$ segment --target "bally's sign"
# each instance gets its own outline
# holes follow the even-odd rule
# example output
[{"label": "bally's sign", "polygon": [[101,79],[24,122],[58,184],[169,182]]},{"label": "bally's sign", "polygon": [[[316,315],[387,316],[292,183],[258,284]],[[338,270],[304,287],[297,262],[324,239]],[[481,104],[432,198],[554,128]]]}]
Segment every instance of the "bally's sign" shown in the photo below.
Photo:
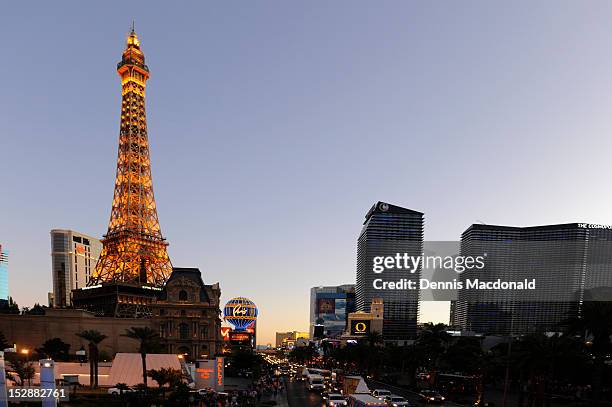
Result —
[{"label": "bally's sign", "polygon": [[350,334],[356,336],[364,336],[369,334],[370,332],[370,320],[351,320],[350,327]]}]

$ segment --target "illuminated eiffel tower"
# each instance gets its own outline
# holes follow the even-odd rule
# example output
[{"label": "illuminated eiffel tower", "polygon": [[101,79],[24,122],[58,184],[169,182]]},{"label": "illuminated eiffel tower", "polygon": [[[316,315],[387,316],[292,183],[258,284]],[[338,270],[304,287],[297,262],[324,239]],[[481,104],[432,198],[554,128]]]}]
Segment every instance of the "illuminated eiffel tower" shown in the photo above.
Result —
[{"label": "illuminated eiffel tower", "polygon": [[[150,163],[145,106],[146,83],[150,74],[137,36],[132,25],[122,59],[116,67],[122,82],[122,103],[117,168],[113,202],[108,231],[103,240],[103,249],[97,264],[85,290],[76,290],[73,295],[75,305],[103,314],[113,314],[117,316],[145,316],[149,295],[139,296],[137,292],[127,292],[122,296],[120,287],[130,291],[127,287],[145,289],[149,293],[163,286],[172,272],[172,266],[167,253],[167,244],[161,233],[154,196]],[[115,292],[117,298],[107,298],[107,293]]]}]

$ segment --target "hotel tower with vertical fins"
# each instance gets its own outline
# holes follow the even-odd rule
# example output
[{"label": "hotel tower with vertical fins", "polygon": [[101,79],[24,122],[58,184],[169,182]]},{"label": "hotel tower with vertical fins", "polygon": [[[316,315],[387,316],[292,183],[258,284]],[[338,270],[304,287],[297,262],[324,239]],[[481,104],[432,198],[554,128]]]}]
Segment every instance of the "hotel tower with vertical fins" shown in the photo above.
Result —
[{"label": "hotel tower with vertical fins", "polygon": [[397,253],[406,253],[410,256],[421,256],[423,248],[423,239],[424,217],[423,213],[382,202],[378,202],[368,211],[362,230],[358,239],[357,258],[357,273],[355,294],[357,311],[369,312],[373,298],[383,299],[384,312],[383,325],[383,339],[387,342],[403,345],[415,337],[418,313],[419,297],[419,290],[376,290],[373,284],[374,280],[382,277],[397,280],[404,278],[418,283],[420,276],[420,269],[413,273],[405,270],[395,270],[385,275],[373,273],[373,258],[377,256],[393,256]]}]

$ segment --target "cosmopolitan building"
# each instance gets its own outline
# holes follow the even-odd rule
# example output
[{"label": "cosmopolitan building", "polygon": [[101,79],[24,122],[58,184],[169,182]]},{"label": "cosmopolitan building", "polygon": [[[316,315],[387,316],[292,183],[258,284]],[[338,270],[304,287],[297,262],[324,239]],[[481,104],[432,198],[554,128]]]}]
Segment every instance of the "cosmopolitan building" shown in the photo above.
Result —
[{"label": "cosmopolitan building", "polygon": [[340,336],[346,329],[348,318],[348,314],[355,311],[355,285],[347,284],[348,285],[317,287],[311,288],[310,295],[310,337],[315,338],[315,326],[322,326],[323,335],[327,337],[333,337]]},{"label": "cosmopolitan building", "polygon": [[7,300],[7,302],[9,298],[8,279],[8,252],[4,249],[2,245],[0,245],[0,300]]},{"label": "cosmopolitan building", "polygon": [[53,307],[66,307],[72,305],[72,290],[82,288],[87,285],[98,260],[102,247],[102,243],[96,238],[72,230],[54,229],[50,231],[51,237],[51,250],[52,266],[53,288]]},{"label": "cosmopolitan building", "polygon": [[392,270],[377,275],[373,270],[373,258],[379,256],[394,256],[398,253],[405,254],[409,256],[421,256],[423,248],[423,235],[424,217],[423,213],[382,202],[377,202],[366,215],[364,225],[358,240],[357,256],[356,307],[358,311],[370,312],[371,303],[375,298],[384,301],[384,311],[383,337],[385,341],[398,343],[402,345],[415,337],[418,312],[419,290],[383,290],[374,288],[374,280],[381,278],[386,281],[396,281],[404,278],[418,283],[420,276],[420,269],[412,273],[408,270]]},{"label": "cosmopolitan building", "polygon": [[579,315],[581,303],[586,300],[606,299],[600,296],[609,295],[612,284],[612,228],[608,226],[574,223],[529,227],[515,227],[477,224],[471,225],[461,236],[461,250],[463,255],[486,255],[485,266],[482,271],[470,270],[462,273],[459,279],[465,284],[468,280],[495,281],[535,281],[535,289],[526,291],[506,290],[484,290],[463,288],[458,291],[457,300],[451,303],[451,324],[460,329],[483,334],[502,335],[538,332],[558,332],[562,330],[562,322],[570,317]]}]

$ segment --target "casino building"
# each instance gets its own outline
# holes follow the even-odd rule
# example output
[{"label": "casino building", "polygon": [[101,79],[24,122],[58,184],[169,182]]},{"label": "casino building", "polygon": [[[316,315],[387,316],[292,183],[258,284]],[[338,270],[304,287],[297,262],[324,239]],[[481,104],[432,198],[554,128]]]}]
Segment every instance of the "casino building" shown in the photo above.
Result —
[{"label": "casino building", "polygon": [[219,306],[220,294],[219,284],[207,285],[203,282],[200,270],[196,268],[174,268],[171,275],[158,299],[151,305],[153,317],[151,322],[159,333],[162,346],[165,352],[186,355],[188,359],[207,359],[221,352],[222,342],[220,336],[221,322]]},{"label": "casino building", "polygon": [[385,341],[401,345],[405,345],[416,336],[416,327],[418,314],[419,296],[419,290],[378,290],[374,288],[373,283],[375,279],[382,278],[393,280],[404,278],[418,283],[421,273],[420,269],[415,272],[404,270],[393,270],[392,274],[376,274],[373,270],[373,258],[377,256],[394,256],[398,253],[405,253],[409,256],[421,256],[423,248],[423,239],[424,217],[423,213],[382,202],[378,202],[367,212],[357,246],[356,309],[363,312],[370,312],[370,306],[374,298],[381,298],[384,302],[384,316],[383,337]]},{"label": "casino building", "polygon": [[[198,268],[176,268],[172,266],[167,250],[168,243],[162,235],[154,196],[145,108],[146,83],[150,73],[134,27],[128,34],[121,60],[117,65],[117,71],[121,79],[121,107],[117,165],[114,193],[107,233],[101,241],[102,246],[97,264],[93,261],[97,256],[97,250],[91,246],[95,239],[71,231],[53,230],[55,306],[64,308],[47,309],[35,315],[0,315],[0,329],[10,343],[16,343],[21,348],[35,349],[49,339],[60,338],[70,344],[72,352],[88,345],[75,334],[86,330],[97,330],[108,337],[100,343],[100,350],[109,354],[137,351],[137,342],[123,336],[126,330],[135,327],[149,327],[159,333],[161,344],[167,353],[181,353],[191,359],[212,358],[221,351],[220,315],[219,304],[221,294],[219,284],[206,285]],[[82,260],[77,253],[85,253]]]},{"label": "casino building", "polygon": [[487,290],[459,289],[456,301],[451,302],[451,325],[461,330],[490,335],[525,334],[535,332],[560,332],[563,328],[560,324],[568,318],[579,315],[582,302],[590,300],[612,300],[612,226],[573,223],[527,227],[515,227],[495,225],[473,224],[461,236],[461,255],[486,255],[485,267],[482,271],[468,270],[460,275],[460,281],[478,278],[484,281],[518,281],[535,278],[537,290],[522,292],[511,290]]},{"label": "casino building", "polygon": [[344,332],[347,326],[349,312],[350,313],[355,311],[355,284],[346,284],[338,286],[328,286],[312,287],[310,291],[310,338],[317,338],[322,337],[331,338],[339,336]]},{"label": "casino building", "polygon": [[349,313],[348,318],[347,330],[342,336],[342,340],[357,340],[367,338],[370,333],[376,332],[383,335],[384,301],[380,298],[374,298],[371,304],[369,312],[360,311]]}]

